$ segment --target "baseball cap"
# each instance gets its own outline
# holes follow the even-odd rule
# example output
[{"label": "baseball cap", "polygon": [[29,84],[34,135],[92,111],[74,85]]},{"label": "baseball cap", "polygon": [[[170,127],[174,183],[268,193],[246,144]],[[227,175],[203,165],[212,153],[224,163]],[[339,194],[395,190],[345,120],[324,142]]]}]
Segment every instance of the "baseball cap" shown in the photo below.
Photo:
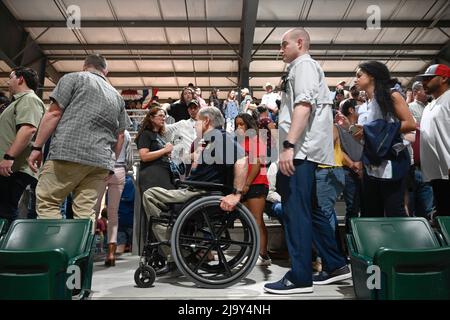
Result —
[{"label": "baseball cap", "polygon": [[188,108],[192,106],[193,105],[197,107],[201,106],[200,105],[197,99],[195,99],[191,100],[188,104]]},{"label": "baseball cap", "polygon": [[249,94],[249,89],[247,88],[243,88],[242,90],[241,88],[241,93],[245,93],[246,95]]},{"label": "baseball cap", "polygon": [[426,69],[425,74],[421,74],[415,77],[422,79],[428,77],[439,76],[450,77],[450,68],[447,66],[443,64],[435,64],[430,66]]}]

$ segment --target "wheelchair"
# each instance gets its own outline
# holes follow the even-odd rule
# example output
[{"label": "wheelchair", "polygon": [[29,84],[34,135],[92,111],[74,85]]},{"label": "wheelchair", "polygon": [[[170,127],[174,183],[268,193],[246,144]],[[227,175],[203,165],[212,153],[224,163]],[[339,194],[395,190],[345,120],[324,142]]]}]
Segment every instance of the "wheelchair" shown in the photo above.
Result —
[{"label": "wheelchair", "polygon": [[[212,183],[192,181],[177,181],[177,187],[184,186],[206,191],[206,193],[192,198],[184,204],[169,205],[169,212],[163,212],[159,218],[152,217],[149,222],[147,241],[144,245],[138,268],[135,273],[134,279],[137,286],[143,288],[151,287],[156,279],[156,271],[165,267],[167,261],[161,253],[161,246],[170,246],[173,259],[180,272],[199,287],[217,289],[229,287],[241,281],[255,267],[259,254],[259,229],[252,214],[243,204],[239,203],[233,212],[225,212],[220,207],[221,198],[225,195],[231,193],[231,189],[225,185]],[[152,224],[156,222],[166,224],[171,230],[171,237],[169,241],[157,242],[152,233]]]}]

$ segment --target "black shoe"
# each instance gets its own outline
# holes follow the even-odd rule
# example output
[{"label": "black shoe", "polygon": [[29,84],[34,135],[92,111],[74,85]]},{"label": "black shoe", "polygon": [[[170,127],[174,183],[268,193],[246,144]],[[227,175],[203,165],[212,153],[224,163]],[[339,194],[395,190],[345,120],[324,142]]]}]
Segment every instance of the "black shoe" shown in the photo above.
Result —
[{"label": "black shoe", "polygon": [[323,271],[316,275],[313,275],[313,284],[316,285],[325,285],[334,283],[349,279],[352,277],[351,272],[347,265],[337,269],[330,273]]},{"label": "black shoe", "polygon": [[165,266],[162,268],[156,271],[156,275],[159,276],[167,274],[176,270],[177,270],[177,266],[176,266],[175,262],[167,262]]}]

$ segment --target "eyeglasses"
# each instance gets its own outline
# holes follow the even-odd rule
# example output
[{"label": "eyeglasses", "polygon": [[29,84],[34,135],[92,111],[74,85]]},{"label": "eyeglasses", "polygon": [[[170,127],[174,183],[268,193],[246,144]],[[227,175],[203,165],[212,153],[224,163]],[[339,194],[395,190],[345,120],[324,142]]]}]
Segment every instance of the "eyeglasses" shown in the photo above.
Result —
[{"label": "eyeglasses", "polygon": [[167,116],[164,114],[158,114],[153,117],[159,117],[164,118]]}]

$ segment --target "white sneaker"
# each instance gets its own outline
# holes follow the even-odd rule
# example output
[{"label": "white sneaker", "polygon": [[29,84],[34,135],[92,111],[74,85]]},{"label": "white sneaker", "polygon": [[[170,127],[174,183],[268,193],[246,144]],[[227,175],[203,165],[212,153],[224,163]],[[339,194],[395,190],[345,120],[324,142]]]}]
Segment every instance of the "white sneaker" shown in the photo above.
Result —
[{"label": "white sneaker", "polygon": [[270,266],[272,261],[271,261],[270,257],[266,254],[266,257],[264,257],[260,255],[259,255],[258,259],[256,263],[257,266]]}]

